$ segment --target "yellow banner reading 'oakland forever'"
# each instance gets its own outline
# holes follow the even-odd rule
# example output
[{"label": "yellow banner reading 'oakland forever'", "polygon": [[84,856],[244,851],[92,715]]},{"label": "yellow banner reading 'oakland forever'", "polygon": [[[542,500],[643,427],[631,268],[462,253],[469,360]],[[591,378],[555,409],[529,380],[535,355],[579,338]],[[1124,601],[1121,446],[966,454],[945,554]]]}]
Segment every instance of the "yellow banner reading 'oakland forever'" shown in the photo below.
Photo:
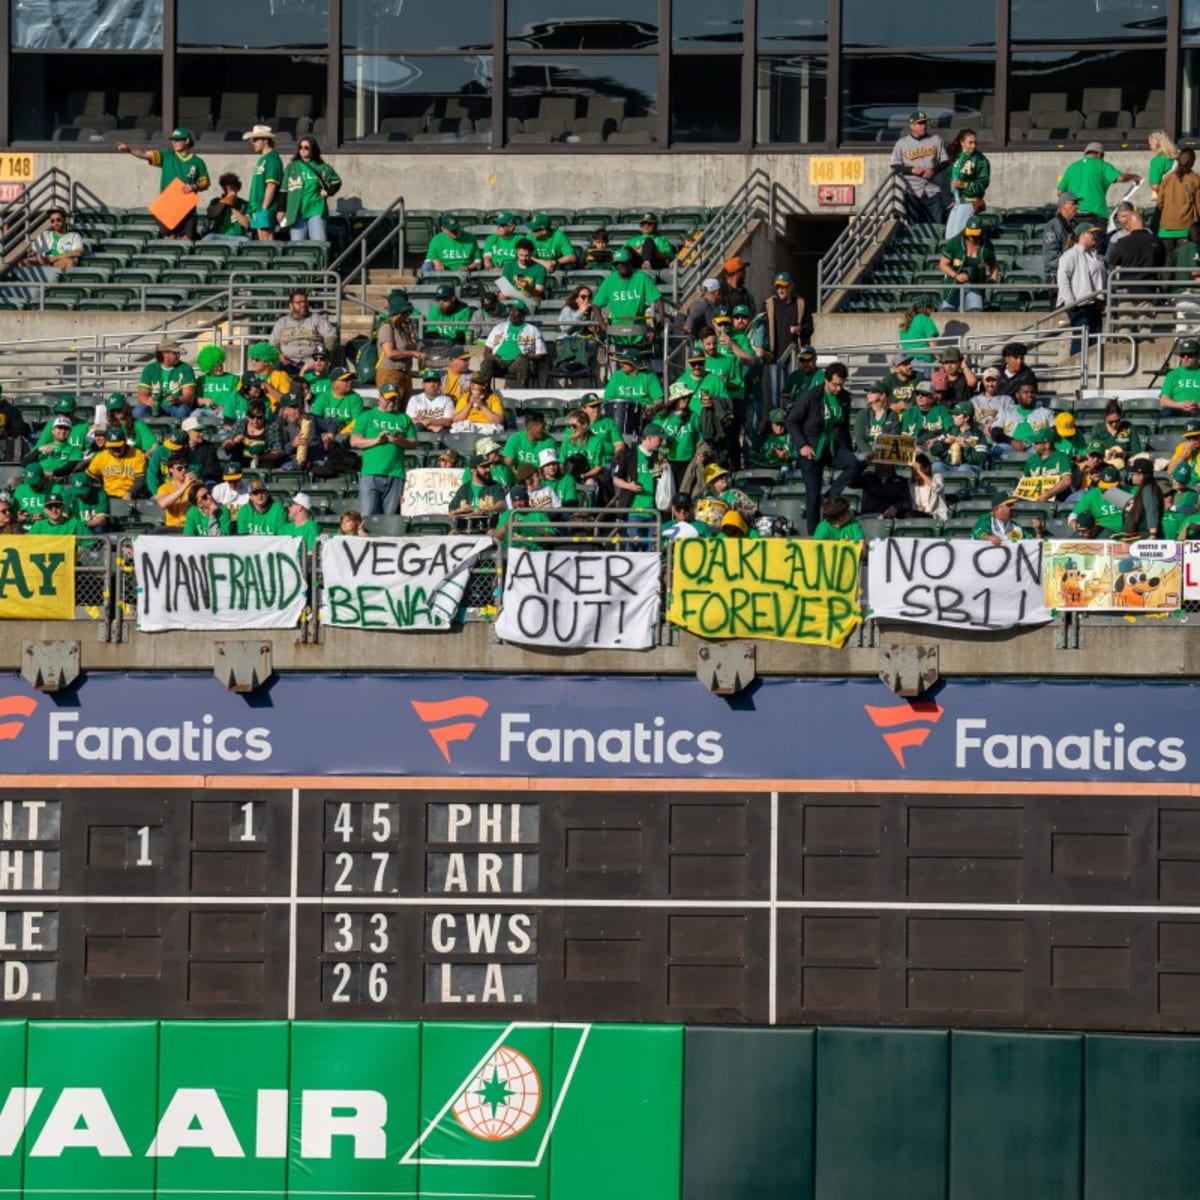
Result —
[{"label": "yellow banner reading 'oakland forever'", "polygon": [[765,639],[841,647],[862,619],[858,597],[861,544],[856,542],[777,539],[686,538],[674,543],[674,571],[668,620],[701,637]]},{"label": "yellow banner reading 'oakland forever'", "polygon": [[0,540],[0,619],[73,619],[75,611],[75,538],[68,536],[25,536]]}]

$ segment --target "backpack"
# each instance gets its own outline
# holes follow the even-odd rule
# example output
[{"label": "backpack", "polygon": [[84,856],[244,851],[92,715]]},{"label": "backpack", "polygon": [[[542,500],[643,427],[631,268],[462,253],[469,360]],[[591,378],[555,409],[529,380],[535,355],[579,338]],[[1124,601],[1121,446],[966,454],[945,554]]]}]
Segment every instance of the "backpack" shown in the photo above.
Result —
[{"label": "backpack", "polygon": [[363,339],[360,345],[348,357],[348,361],[352,362],[357,385],[374,386],[379,355],[377,340],[379,328],[388,320],[383,314],[375,316],[370,336]]}]

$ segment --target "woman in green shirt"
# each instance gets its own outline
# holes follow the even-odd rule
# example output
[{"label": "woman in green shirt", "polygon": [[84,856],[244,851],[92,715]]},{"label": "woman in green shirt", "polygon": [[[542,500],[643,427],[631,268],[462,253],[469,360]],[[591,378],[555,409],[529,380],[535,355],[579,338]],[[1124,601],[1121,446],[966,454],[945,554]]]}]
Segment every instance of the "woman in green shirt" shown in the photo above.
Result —
[{"label": "woman in green shirt", "polygon": [[940,338],[940,332],[930,314],[937,301],[926,295],[914,297],[913,302],[904,314],[899,326],[899,342],[902,349],[914,362],[933,363],[933,354],[920,352],[929,349],[931,339]]},{"label": "woman in green shirt", "polygon": [[342,183],[336,171],[323,160],[318,142],[315,138],[306,135],[300,139],[296,154],[285,170],[283,184],[286,200],[283,222],[292,241],[326,240],[327,198],[336,194]]},{"label": "woman in green shirt", "polygon": [[952,143],[948,153],[951,163],[951,186],[954,203],[947,223],[946,241],[962,232],[968,219],[983,210],[985,194],[990,182],[990,162],[978,149],[976,132],[971,129],[963,129]]}]

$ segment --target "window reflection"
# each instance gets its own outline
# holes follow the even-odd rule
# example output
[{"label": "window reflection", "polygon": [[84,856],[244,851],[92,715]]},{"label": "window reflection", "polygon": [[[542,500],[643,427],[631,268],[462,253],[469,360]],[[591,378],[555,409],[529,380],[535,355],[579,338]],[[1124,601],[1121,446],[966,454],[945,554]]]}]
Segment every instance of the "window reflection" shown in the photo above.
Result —
[{"label": "window reflection", "polygon": [[555,15],[547,15],[547,5],[539,0],[509,0],[507,11],[507,32],[509,48],[516,50],[594,50],[599,51],[651,49],[657,46],[659,38],[658,0],[607,0],[601,5],[592,0],[555,0],[551,8]]},{"label": "window reflection", "polygon": [[163,44],[163,0],[127,0],[118,6],[104,9],[105,19],[99,19],[99,7],[86,0],[11,0],[10,11],[12,46],[31,49],[160,50]]},{"label": "window reflection", "polygon": [[454,5],[432,4],[417,5],[401,0],[343,0],[342,17],[342,42],[346,49],[423,51],[490,49],[492,41],[492,0],[462,0]]},{"label": "window reflection", "polygon": [[672,142],[685,143],[698,142],[735,143],[741,140],[741,57],[737,55],[675,55],[671,62],[671,111],[670,134]]},{"label": "window reflection", "polygon": [[735,48],[743,44],[741,4],[730,0],[673,0],[672,13],[672,27],[673,45],[675,49]]},{"label": "window reflection", "polygon": [[757,37],[759,50],[786,50],[790,48],[816,47],[825,45],[828,35],[828,0],[757,0]]},{"label": "window reflection", "polygon": [[1104,40],[1162,39],[1166,31],[1167,0],[1011,0],[1011,35],[1014,41],[1041,42],[1094,42]]},{"label": "window reflection", "polygon": [[[994,43],[996,36],[996,0],[924,0],[919,7],[892,3],[888,0],[843,0],[843,41],[846,46],[903,47],[986,45]],[[1047,5],[1054,0],[1040,0]]]},{"label": "window reflection", "polygon": [[799,57],[791,59],[763,59],[758,63],[756,81],[755,140],[760,144],[798,144],[823,141],[825,136],[826,102],[826,65],[824,59],[813,57]]},{"label": "window reflection", "polygon": [[182,46],[215,46],[255,48],[324,47],[328,44],[328,0],[288,0],[282,4],[277,0],[177,0],[178,43]]},{"label": "window reflection", "polygon": [[342,103],[344,140],[423,143],[486,142],[491,138],[492,57],[488,55],[469,57],[421,56],[362,56],[343,58]]}]

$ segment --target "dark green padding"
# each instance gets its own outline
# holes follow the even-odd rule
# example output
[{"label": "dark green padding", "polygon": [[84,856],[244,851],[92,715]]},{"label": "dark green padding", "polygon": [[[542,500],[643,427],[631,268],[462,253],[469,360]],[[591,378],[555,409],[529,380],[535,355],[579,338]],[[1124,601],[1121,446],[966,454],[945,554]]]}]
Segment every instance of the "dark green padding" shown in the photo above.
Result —
[{"label": "dark green padding", "polygon": [[1158,1200],[1193,1200],[1200,1192],[1200,1040],[1191,1038],[1090,1036],[1085,1041],[1085,1200],[1129,1200],[1132,1196]]},{"label": "dark green padding", "polygon": [[817,1040],[816,1200],[943,1200],[947,1193],[949,1033],[942,1030],[820,1030]]},{"label": "dark green padding", "polygon": [[809,1200],[813,1195],[814,1030],[790,1029],[687,1028],[685,1035],[684,1093],[683,1196],[688,1200],[726,1200],[744,1195],[759,1200]]},{"label": "dark green padding", "polygon": [[951,1036],[950,1143],[950,1198],[959,1200],[1077,1200],[1081,1193],[1082,1145],[1082,1088],[1083,1038],[1079,1035],[1037,1035],[955,1031]]}]

